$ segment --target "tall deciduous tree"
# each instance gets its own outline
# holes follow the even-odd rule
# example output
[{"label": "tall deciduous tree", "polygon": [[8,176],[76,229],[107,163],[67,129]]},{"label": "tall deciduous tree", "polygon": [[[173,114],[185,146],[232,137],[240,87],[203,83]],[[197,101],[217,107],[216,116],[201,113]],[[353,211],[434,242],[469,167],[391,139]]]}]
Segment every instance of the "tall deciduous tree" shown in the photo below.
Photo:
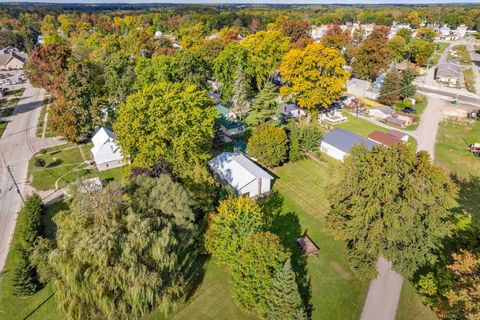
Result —
[{"label": "tall deciduous tree", "polygon": [[353,64],[353,74],[360,79],[372,80],[377,76],[390,64],[392,56],[390,48],[388,46],[388,27],[376,27],[371,34],[360,46],[356,54],[355,61]]},{"label": "tall deciduous tree", "polygon": [[267,79],[272,77],[279,66],[283,56],[287,52],[290,47],[290,38],[282,34],[282,32],[277,30],[270,30],[268,31],[260,31],[254,34],[248,36],[242,40],[241,45],[248,50],[254,67],[256,83],[259,89]]},{"label": "tall deciduous tree", "polygon": [[253,234],[264,230],[266,222],[264,214],[258,204],[248,197],[242,197],[227,199],[222,201],[218,207],[217,212],[213,212],[208,215],[208,225],[205,237],[205,248],[223,265],[232,268],[236,263],[236,256],[248,237]]},{"label": "tall deciduous tree", "polygon": [[196,164],[205,164],[210,158],[209,151],[214,134],[214,125],[217,115],[212,103],[204,91],[200,91],[194,86],[186,86],[176,83],[163,83],[153,84],[129,96],[125,103],[121,105],[118,111],[118,117],[114,125],[117,140],[123,151],[130,159],[133,165],[141,167],[151,167],[161,161],[165,161],[171,165],[174,173],[183,178],[188,177]]},{"label": "tall deciduous tree", "polygon": [[57,228],[57,247],[50,255],[50,261],[57,275],[54,284],[56,291],[56,298],[67,319],[125,319],[140,318],[158,305],[169,307],[182,292],[183,261],[190,258],[187,253],[192,252],[192,242],[196,232],[194,217],[186,191],[165,174],[158,178],[138,177],[134,179],[132,186],[128,189],[116,184],[110,184],[100,192],[74,196],[69,211],[64,211],[55,217]]},{"label": "tall deciduous tree", "polygon": [[435,44],[418,38],[412,40],[408,46],[408,50],[410,58],[410,60],[422,66],[426,66],[428,63],[430,58],[434,52],[435,48]]},{"label": "tall deciduous tree", "polygon": [[401,88],[401,92],[400,94],[402,99],[414,97],[416,92],[416,87],[414,83],[413,82],[417,74],[416,73],[414,69],[408,69],[402,72]]},{"label": "tall deciduous tree", "polygon": [[441,248],[443,239],[451,235],[454,228],[452,209],[456,204],[455,199],[458,189],[443,170],[433,166],[426,152],[414,153],[409,146],[401,144],[390,148],[378,147],[370,151],[363,147],[357,147],[340,168],[335,182],[329,189],[331,208],[326,220],[335,234],[347,241],[350,252],[350,257],[356,267],[363,271],[372,271],[377,258],[380,254],[392,261],[395,269],[409,278],[422,266],[435,263],[437,250]]},{"label": "tall deciduous tree", "polygon": [[388,43],[388,45],[393,54],[394,58],[396,61],[400,61],[404,59],[404,57],[406,49],[406,42],[404,38],[398,35],[395,35]]},{"label": "tall deciduous tree", "polygon": [[329,27],[324,35],[321,40],[321,43],[325,46],[334,49],[341,50],[351,43],[352,39],[348,30],[343,31],[339,24],[335,24]]},{"label": "tall deciduous tree", "polygon": [[44,88],[49,91],[53,91],[61,81],[61,77],[67,68],[68,63],[68,59],[70,56],[71,50],[66,44],[53,44],[51,45],[38,46],[32,53],[28,60],[26,68],[28,72],[29,81],[35,86]]},{"label": "tall deciduous tree", "polygon": [[401,90],[401,86],[402,78],[399,72],[393,71],[387,74],[385,78],[384,83],[381,89],[379,98],[377,99],[382,103],[388,105],[392,105],[400,100]]},{"label": "tall deciduous tree", "polygon": [[247,150],[250,155],[255,158],[263,164],[270,167],[277,166],[286,160],[288,145],[288,138],[284,129],[276,127],[271,124],[264,124],[255,128],[247,144]]},{"label": "tall deciduous tree", "polygon": [[452,287],[446,294],[450,306],[458,310],[460,317],[464,317],[469,320],[475,320],[480,318],[480,256],[467,251],[463,251],[458,254],[453,254],[454,263],[447,267],[454,273],[454,279]]},{"label": "tall deciduous tree", "polygon": [[267,306],[268,310],[266,314],[268,319],[287,320],[302,320],[307,319],[304,309],[302,305],[302,300],[298,288],[295,275],[292,268],[290,258],[284,264],[283,268],[277,272],[274,278],[269,292]]},{"label": "tall deciduous tree", "polygon": [[231,275],[234,294],[239,304],[248,310],[257,310],[264,315],[268,315],[268,304],[275,275],[280,272],[289,255],[277,236],[269,232],[264,232],[251,235],[238,253],[236,262],[233,266]]},{"label": "tall deciduous tree", "polygon": [[322,44],[315,43],[307,46],[305,49],[294,49],[287,53],[283,59],[280,69],[283,81],[287,84],[280,89],[281,95],[286,98],[294,99],[300,107],[314,112],[320,108],[327,108],[342,95],[348,74],[343,68],[345,61],[338,50],[324,47]]}]

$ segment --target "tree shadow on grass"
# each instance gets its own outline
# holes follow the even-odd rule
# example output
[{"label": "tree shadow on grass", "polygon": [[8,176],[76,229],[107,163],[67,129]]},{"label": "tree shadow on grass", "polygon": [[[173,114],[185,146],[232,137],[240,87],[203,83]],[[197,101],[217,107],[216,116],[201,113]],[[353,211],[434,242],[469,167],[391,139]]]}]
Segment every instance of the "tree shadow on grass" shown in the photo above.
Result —
[{"label": "tree shadow on grass", "polygon": [[[283,197],[278,193],[273,193],[271,199],[264,202],[263,207],[265,211],[272,213],[272,218],[270,231],[278,235],[284,247],[290,251],[291,255],[292,266],[296,275],[297,284],[300,292],[305,310],[310,319],[313,310],[313,306],[310,301],[312,296],[311,283],[311,279],[308,275],[307,266],[307,258],[300,249],[296,240],[306,234],[306,229],[303,233],[298,216],[295,212],[288,212],[282,213]],[[265,204],[270,206],[265,210]]]},{"label": "tree shadow on grass", "polygon": [[200,250],[195,250],[195,252],[190,254],[186,258],[184,267],[183,274],[185,274],[184,297],[185,301],[188,301],[196,292],[203,282],[205,276],[206,270],[206,264],[210,257],[204,254],[200,254]]}]

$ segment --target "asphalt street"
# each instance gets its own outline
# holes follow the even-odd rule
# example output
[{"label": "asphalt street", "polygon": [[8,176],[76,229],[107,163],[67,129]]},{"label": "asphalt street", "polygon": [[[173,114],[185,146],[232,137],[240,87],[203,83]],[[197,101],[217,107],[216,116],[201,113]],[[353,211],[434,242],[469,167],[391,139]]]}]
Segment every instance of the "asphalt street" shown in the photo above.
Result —
[{"label": "asphalt street", "polygon": [[[0,270],[4,270],[3,269],[11,240],[14,230],[18,212],[22,205],[22,199],[27,179],[28,162],[32,155],[41,149],[59,144],[60,143],[56,138],[40,139],[36,137],[36,128],[45,91],[42,89],[31,87],[28,83],[22,85],[26,88],[12,116],[6,118],[8,124],[0,140]],[[17,191],[14,180],[16,181],[20,195]]]}]

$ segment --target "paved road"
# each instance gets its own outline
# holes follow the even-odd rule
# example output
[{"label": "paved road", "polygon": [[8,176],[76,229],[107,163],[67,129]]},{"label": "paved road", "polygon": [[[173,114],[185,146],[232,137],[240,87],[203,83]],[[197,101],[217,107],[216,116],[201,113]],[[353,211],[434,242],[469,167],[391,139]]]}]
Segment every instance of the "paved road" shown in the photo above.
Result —
[{"label": "paved road", "polygon": [[44,96],[44,89],[32,88],[29,84],[25,84],[26,89],[14,113],[11,117],[7,118],[9,122],[0,140],[0,270],[3,270],[10,243],[15,226],[18,211],[22,205],[22,201],[20,196],[17,192],[12,179],[6,166],[10,167],[13,176],[17,182],[20,191],[23,195],[27,177],[28,161],[34,153],[41,149],[60,144],[61,142],[54,138],[42,139],[36,138],[36,128],[41,106]]}]

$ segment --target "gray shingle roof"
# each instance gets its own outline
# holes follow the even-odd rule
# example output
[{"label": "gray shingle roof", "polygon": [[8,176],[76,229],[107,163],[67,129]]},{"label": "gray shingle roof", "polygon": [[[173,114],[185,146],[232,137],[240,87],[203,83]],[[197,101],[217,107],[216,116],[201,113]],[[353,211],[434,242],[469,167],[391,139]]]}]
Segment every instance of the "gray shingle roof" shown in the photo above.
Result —
[{"label": "gray shingle roof", "polygon": [[324,136],[323,141],[337,148],[346,153],[350,153],[351,148],[357,145],[363,144],[369,150],[378,145],[378,144],[372,141],[368,140],[368,139],[350,131],[341,129],[334,129]]}]

